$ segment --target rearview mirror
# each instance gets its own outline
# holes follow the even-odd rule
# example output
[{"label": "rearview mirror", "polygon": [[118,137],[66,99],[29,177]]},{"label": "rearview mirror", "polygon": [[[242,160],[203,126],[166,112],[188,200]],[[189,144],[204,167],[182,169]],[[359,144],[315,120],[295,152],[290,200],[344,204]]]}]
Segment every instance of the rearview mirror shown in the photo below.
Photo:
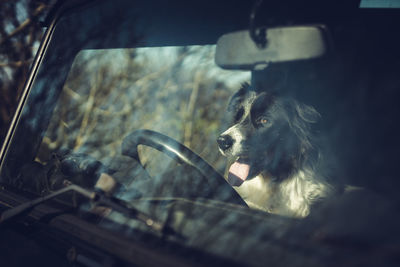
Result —
[{"label": "rearview mirror", "polygon": [[220,37],[217,44],[215,59],[216,64],[222,68],[227,69],[257,70],[265,68],[268,64],[273,63],[312,59],[322,56],[327,53],[329,46],[329,33],[324,25],[314,25],[310,26],[297,26],[268,28],[266,31],[266,47],[259,47],[251,38],[248,30],[240,31],[226,34]]}]

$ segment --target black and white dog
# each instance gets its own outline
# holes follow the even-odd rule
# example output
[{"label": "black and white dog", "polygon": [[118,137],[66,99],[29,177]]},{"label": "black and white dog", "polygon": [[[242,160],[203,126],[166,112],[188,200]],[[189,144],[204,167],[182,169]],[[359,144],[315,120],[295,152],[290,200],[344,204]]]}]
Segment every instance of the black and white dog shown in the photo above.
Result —
[{"label": "black and white dog", "polygon": [[257,91],[246,83],[241,88],[232,98],[228,107],[228,111],[233,119],[233,125],[219,136],[217,141],[221,153],[233,161],[229,168],[227,180],[237,191],[250,207],[260,209],[272,213],[294,217],[304,217],[308,215],[312,204],[333,194],[334,188],[318,172],[316,166],[319,159],[319,154],[313,143],[313,139],[310,129],[310,125],[318,120],[320,115],[314,108],[285,97],[264,91]]}]

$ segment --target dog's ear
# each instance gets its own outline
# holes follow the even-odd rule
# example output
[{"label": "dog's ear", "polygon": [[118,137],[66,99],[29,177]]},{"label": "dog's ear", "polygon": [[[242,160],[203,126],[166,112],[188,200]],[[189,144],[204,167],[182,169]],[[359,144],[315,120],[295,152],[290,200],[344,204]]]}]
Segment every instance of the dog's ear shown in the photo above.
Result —
[{"label": "dog's ear", "polygon": [[311,123],[315,123],[319,120],[321,116],[316,109],[311,106],[301,103],[296,103],[295,106],[295,110],[299,117],[306,122]]},{"label": "dog's ear", "polygon": [[241,85],[241,87],[239,91],[238,90],[238,94],[240,92],[246,93],[249,89],[250,91],[250,86],[249,82],[243,82]]},{"label": "dog's ear", "polygon": [[244,82],[243,84],[242,82],[241,88],[232,96],[228,105],[228,111],[234,111],[238,105],[250,89],[250,84],[246,82]]}]

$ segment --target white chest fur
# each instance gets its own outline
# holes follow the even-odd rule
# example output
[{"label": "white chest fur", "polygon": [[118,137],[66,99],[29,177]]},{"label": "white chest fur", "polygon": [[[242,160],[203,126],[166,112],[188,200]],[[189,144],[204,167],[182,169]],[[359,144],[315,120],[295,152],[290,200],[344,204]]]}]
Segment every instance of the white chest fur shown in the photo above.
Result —
[{"label": "white chest fur", "polygon": [[266,175],[260,175],[254,178],[245,181],[241,186],[233,187],[246,202],[250,208],[258,209],[272,213],[293,217],[304,217],[309,214],[310,206],[314,201],[327,196],[331,190],[330,185],[315,180],[313,176],[301,171],[282,182],[274,182]]},{"label": "white chest fur", "polygon": [[260,175],[245,181],[242,185],[233,187],[244,200],[249,207],[266,211],[270,213],[270,207],[271,199],[273,195],[271,183],[269,179],[266,179]]}]

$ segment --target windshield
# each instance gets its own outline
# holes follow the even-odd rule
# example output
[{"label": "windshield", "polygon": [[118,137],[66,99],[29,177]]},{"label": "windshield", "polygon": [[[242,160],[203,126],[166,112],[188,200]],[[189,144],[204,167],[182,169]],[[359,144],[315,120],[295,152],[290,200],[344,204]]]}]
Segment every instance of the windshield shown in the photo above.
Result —
[{"label": "windshield", "polygon": [[[73,184],[105,196],[114,206],[98,205],[74,196],[60,199],[78,207],[82,214],[76,215],[104,229],[137,240],[147,240],[147,233],[196,249],[241,263],[260,265],[260,259],[266,250],[273,261],[285,265],[300,259],[301,265],[311,265],[335,258],[329,247],[344,243],[356,250],[364,249],[365,236],[382,234],[375,224],[365,226],[370,214],[366,206],[381,202],[374,194],[379,193],[397,200],[396,160],[399,127],[395,126],[399,83],[397,75],[396,46],[391,42],[393,26],[390,21],[383,22],[385,32],[368,19],[362,22],[373,32],[367,34],[351,15],[347,24],[331,19],[315,21],[296,17],[299,24],[321,23],[318,30],[332,28],[332,36],[321,38],[320,43],[335,40],[337,52],[316,58],[305,57],[283,62],[284,56],[263,53],[275,59],[270,65],[267,61],[254,62],[255,69],[241,69],[232,64],[226,70],[216,64],[217,42],[220,37],[235,31],[249,29],[248,21],[241,8],[234,8],[220,21],[223,7],[211,10],[200,2],[193,6],[169,5],[159,0],[157,11],[149,4],[141,3],[131,9],[132,2],[120,0],[115,6],[107,0],[68,11],[58,20],[41,64],[23,101],[21,113],[1,166],[1,183],[17,191],[35,197],[48,195]],[[269,37],[278,35],[277,51],[288,51],[297,47],[284,45],[285,37],[296,40],[299,28],[291,28],[287,22],[284,28],[276,28]],[[134,220],[119,204],[147,215],[146,219]],[[374,192],[373,197],[365,198],[357,194],[365,188]],[[347,232],[341,228],[349,217],[353,223]],[[273,26],[283,25],[278,19],[264,21]],[[154,221],[166,227],[159,232],[154,225]],[[348,192],[355,198],[338,199]],[[379,206],[373,212],[387,212]],[[299,49],[292,57],[300,55],[303,50]],[[96,215],[95,220],[86,214]]]},{"label": "windshield", "polygon": [[[219,153],[216,140],[224,127],[224,110],[231,95],[240,88],[241,84],[250,80],[250,73],[243,71],[225,71],[214,64],[215,45],[200,46],[134,48],[130,49],[88,50],[81,51],[75,58],[63,88],[37,156],[38,161],[47,163],[50,155],[49,151],[55,152],[66,148],[74,153],[84,153],[108,165],[114,157],[122,156],[121,145],[124,138],[134,130],[147,129],[157,131],[175,139],[206,159],[216,169],[223,173],[226,163],[224,157]],[[141,162],[152,175],[163,172],[174,162],[163,154],[140,147],[139,155]]]}]

